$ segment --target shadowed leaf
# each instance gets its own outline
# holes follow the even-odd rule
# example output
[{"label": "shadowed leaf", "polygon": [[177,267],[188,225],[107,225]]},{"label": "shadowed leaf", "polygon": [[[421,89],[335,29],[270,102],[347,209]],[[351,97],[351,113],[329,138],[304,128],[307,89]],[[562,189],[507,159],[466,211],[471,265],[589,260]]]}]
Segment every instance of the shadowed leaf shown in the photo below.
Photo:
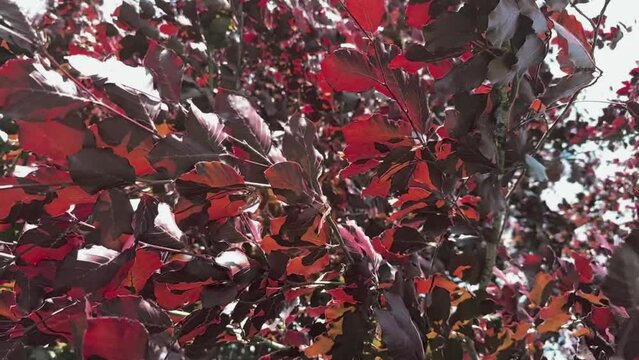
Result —
[{"label": "shadowed leaf", "polygon": [[[14,59],[6,62],[0,69],[0,104],[3,114],[24,120],[39,121],[64,117],[69,112],[85,105],[86,100],[80,97],[75,84],[63,78],[59,73],[45,68],[43,64],[30,59]],[[35,102],[39,106],[32,106]]]},{"label": "shadowed leaf", "polygon": [[183,70],[183,62],[181,58],[171,50],[162,47],[154,41],[151,41],[144,60],[144,66],[151,70],[161,96],[173,103],[179,103],[181,96],[181,85]]},{"label": "shadowed leaf", "polygon": [[500,0],[497,6],[490,14],[488,18],[487,39],[496,47],[502,47],[502,45],[513,37],[517,28],[519,13],[519,8],[515,0]]},{"label": "shadowed leaf", "polygon": [[270,129],[264,120],[258,113],[249,100],[244,96],[226,91],[222,91],[216,98],[215,105],[215,111],[222,118],[231,135],[240,140],[245,142],[265,156],[269,154],[272,142]]},{"label": "shadowed leaf", "polygon": [[102,149],[96,149],[88,148],[70,156],[68,160],[70,173],[75,183],[81,186],[89,193],[94,194],[100,190],[134,183],[135,179],[135,172],[127,160],[114,154],[110,150]]}]

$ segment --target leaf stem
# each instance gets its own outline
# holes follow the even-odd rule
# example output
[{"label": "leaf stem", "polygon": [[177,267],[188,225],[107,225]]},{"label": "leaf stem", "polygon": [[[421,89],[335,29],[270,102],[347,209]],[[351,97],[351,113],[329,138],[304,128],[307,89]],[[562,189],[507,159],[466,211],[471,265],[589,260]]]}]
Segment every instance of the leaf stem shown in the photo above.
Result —
[{"label": "leaf stem", "polygon": [[225,136],[243,147],[250,152],[264,160],[270,165],[273,165],[273,163],[269,158],[253,147],[244,140],[241,140],[232,136],[228,134]]},{"label": "leaf stem", "polygon": [[409,122],[413,130],[416,134],[419,141],[425,149],[427,147],[426,143],[409,113],[403,106],[391,89],[388,84],[383,67],[380,55],[377,48],[376,43],[374,40],[363,27],[346,6],[342,0],[340,0],[340,4],[345,10],[348,14],[350,18],[354,21],[358,28],[363,32],[373,48],[383,81],[381,84],[384,86],[391,96],[392,99],[396,102],[400,109],[404,114]]},{"label": "leaf stem", "polygon": [[0,191],[5,190],[9,190],[19,188],[24,188],[47,187],[62,187],[74,185],[73,183],[67,182],[61,182],[57,183],[36,183],[22,184],[0,185]]},{"label": "leaf stem", "polygon": [[326,218],[329,225],[334,234],[334,235],[343,251],[346,258],[350,264],[351,264],[355,263],[349,251],[336,223],[333,218],[329,214]]},{"label": "leaf stem", "polygon": [[90,97],[89,101],[95,105],[102,107],[116,115],[121,117],[141,129],[151,134],[156,135],[156,131],[146,126],[130,117],[125,113],[116,109],[105,103],[92,92],[79,80],[65,69],[48,51],[44,46],[40,45],[40,50],[44,55],[55,67],[72,81],[76,86]]},{"label": "leaf stem", "polygon": [[264,189],[272,189],[272,186],[269,184],[265,184],[261,183],[251,182],[245,181],[244,184],[255,188]]},{"label": "leaf stem", "polygon": [[590,53],[591,57],[594,55],[597,39],[598,41],[598,33],[603,23],[603,18],[604,20],[605,13],[611,1],[612,0],[605,0],[605,2],[601,10],[597,20],[597,23],[593,31],[594,31],[592,42],[592,45]]}]

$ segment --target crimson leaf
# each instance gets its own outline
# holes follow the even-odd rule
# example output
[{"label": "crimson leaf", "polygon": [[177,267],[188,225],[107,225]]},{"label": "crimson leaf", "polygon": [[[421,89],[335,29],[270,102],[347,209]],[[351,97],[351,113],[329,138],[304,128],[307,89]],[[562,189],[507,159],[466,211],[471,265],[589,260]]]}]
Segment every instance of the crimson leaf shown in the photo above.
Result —
[{"label": "crimson leaf", "polygon": [[374,68],[363,53],[352,49],[343,48],[337,50],[326,57],[322,63],[322,73],[329,84],[337,91],[363,92],[373,88],[378,82]]}]

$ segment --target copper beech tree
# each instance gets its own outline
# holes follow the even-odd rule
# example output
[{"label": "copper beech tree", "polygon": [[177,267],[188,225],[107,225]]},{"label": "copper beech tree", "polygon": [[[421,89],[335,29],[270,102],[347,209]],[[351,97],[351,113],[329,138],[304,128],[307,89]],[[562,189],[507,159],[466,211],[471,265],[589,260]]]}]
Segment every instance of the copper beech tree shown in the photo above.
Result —
[{"label": "copper beech tree", "polygon": [[[586,117],[573,110],[576,97],[603,74],[595,59],[597,48],[613,47],[627,29],[605,21],[609,0],[602,1],[601,13],[588,16],[579,7],[583,0],[212,0],[36,1],[0,0],[0,231],[0,359],[23,359],[44,348],[53,356],[90,359],[209,359],[226,344],[258,345],[264,359],[540,359],[554,351],[569,359],[639,358],[637,307],[639,303],[639,233],[633,233],[638,159],[633,138],[639,107],[638,68],[599,118]],[[604,179],[595,176],[599,153],[577,154],[577,146],[586,143],[632,153],[616,175]],[[540,193],[564,175],[584,189],[576,201],[551,211]],[[622,227],[602,214],[613,212],[633,219]]]}]

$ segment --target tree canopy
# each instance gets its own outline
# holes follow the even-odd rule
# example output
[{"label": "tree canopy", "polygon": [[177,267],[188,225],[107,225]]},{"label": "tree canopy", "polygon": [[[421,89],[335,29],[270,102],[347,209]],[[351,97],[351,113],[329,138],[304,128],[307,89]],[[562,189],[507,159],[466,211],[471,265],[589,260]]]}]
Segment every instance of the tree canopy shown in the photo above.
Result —
[{"label": "tree canopy", "polygon": [[[234,358],[223,350],[229,344],[246,344],[251,359],[536,359],[560,357],[590,359],[639,358],[639,234],[636,230],[639,156],[635,136],[639,112],[639,69],[629,69],[629,79],[596,119],[573,108],[581,93],[603,75],[596,49],[615,46],[630,28],[605,21],[608,6],[627,6],[602,0],[600,13],[588,16],[579,8],[586,0],[172,0],[34,1],[0,0],[0,359],[25,359],[42,350],[50,357],[113,360]],[[576,200],[551,209],[543,192],[562,178],[582,190]],[[629,155],[615,163],[615,174],[597,174],[605,149]]]}]

